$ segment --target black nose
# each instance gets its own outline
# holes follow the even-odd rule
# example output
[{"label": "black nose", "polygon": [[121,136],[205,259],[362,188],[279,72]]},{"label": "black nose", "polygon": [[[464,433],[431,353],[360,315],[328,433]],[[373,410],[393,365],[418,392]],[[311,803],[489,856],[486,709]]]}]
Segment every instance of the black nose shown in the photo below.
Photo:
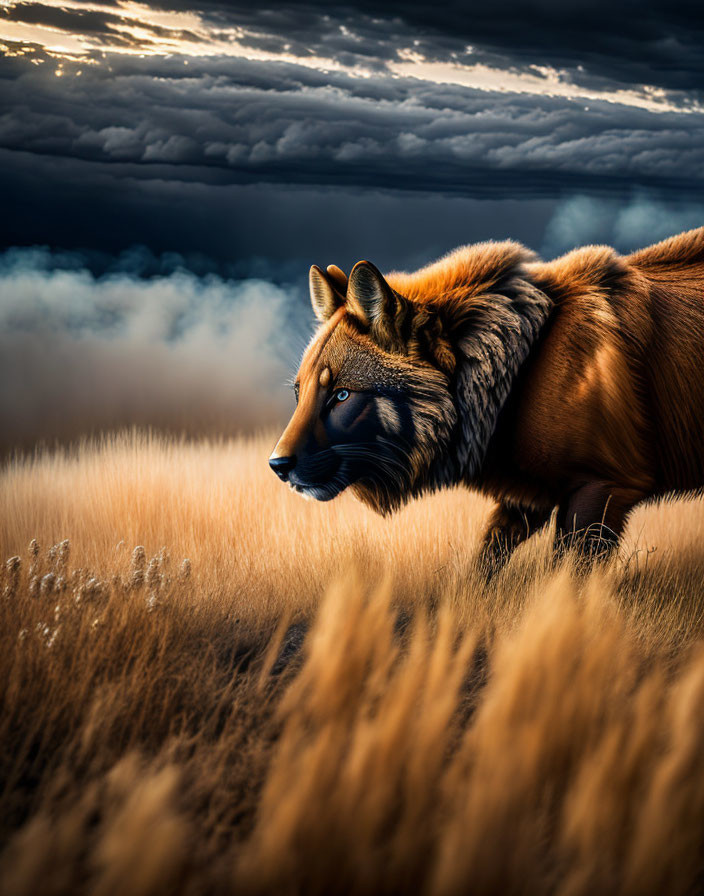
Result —
[{"label": "black nose", "polygon": [[287,481],[289,474],[296,464],[296,456],[294,456],[269,458],[269,463],[271,468],[282,481]]}]

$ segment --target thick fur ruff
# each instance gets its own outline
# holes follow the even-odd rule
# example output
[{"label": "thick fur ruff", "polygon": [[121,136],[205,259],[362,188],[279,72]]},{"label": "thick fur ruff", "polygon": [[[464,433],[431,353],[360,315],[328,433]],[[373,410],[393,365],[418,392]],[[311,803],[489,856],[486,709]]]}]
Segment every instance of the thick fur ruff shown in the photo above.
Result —
[{"label": "thick fur ruff", "polygon": [[519,370],[525,361],[547,318],[551,307],[548,297],[527,280],[520,270],[505,285],[501,294],[485,297],[486,307],[477,313],[479,320],[458,340],[456,377],[453,390],[457,411],[457,430],[452,449],[452,463],[446,466],[447,478],[443,484],[475,479],[482,469],[490,441],[495,431],[499,415],[507,399]]}]

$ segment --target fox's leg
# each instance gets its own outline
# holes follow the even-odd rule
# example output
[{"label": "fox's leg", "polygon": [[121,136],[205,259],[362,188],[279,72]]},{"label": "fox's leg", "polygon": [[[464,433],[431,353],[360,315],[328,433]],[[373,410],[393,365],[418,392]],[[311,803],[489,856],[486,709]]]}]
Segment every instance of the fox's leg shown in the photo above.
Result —
[{"label": "fox's leg", "polygon": [[593,481],[577,489],[559,507],[557,523],[556,542],[558,547],[576,548],[582,554],[594,558],[607,556],[616,544],[623,531],[627,515],[633,507],[648,495],[642,489],[620,486],[604,481]]},{"label": "fox's leg", "polygon": [[517,546],[548,522],[551,511],[538,511],[521,509],[500,502],[491,515],[480,553],[480,564],[488,574],[498,570],[508,559],[510,555]]}]

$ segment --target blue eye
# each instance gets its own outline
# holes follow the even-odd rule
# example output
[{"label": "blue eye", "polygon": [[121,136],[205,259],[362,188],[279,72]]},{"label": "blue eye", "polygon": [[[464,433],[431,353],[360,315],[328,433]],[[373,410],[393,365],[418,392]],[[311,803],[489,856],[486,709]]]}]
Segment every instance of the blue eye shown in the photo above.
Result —
[{"label": "blue eye", "polygon": [[336,393],[335,397],[337,401],[341,402],[347,400],[350,394],[348,390],[342,389]]}]

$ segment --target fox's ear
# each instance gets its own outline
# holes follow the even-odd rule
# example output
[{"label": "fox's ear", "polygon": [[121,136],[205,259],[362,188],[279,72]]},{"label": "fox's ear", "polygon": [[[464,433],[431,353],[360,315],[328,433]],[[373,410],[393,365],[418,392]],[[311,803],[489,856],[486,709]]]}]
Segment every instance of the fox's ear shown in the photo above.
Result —
[{"label": "fox's ear", "polygon": [[342,296],[346,295],[348,283],[348,279],[346,275],[338,266],[332,264],[327,266],[327,276],[331,279]]},{"label": "fox's ear", "polygon": [[392,338],[398,334],[408,309],[408,302],[393,290],[376,267],[368,261],[360,261],[354,267],[350,275],[347,293],[347,304],[349,311],[365,325],[369,327],[381,337]]},{"label": "fox's ear", "polygon": [[374,265],[367,261],[360,261],[352,268],[347,289],[346,306],[349,313],[357,318],[369,331],[371,336],[382,348],[414,358],[432,358],[441,370],[450,375],[455,368],[456,360],[439,315],[431,310],[426,304],[418,304],[397,293]]},{"label": "fox's ear", "polygon": [[322,323],[328,320],[337,309],[345,303],[344,290],[340,289],[338,271],[344,280],[346,286],[346,278],[343,272],[334,266],[329,266],[335,269],[335,274],[330,273],[330,267],[327,273],[323,272],[318,266],[314,265],[310,269],[309,275],[310,297],[314,313],[317,319]]}]

